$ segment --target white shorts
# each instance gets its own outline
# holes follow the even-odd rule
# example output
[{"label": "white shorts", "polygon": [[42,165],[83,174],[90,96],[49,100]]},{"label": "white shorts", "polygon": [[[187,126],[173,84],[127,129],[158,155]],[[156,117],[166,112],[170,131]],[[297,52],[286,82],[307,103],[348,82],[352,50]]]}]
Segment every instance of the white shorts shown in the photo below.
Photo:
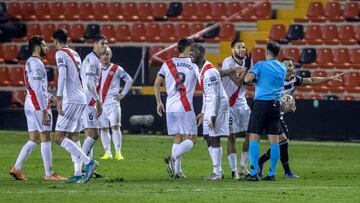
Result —
[{"label": "white shorts", "polygon": [[206,135],[207,133],[210,137],[225,136],[229,136],[230,132],[229,134],[229,111],[225,111],[221,112],[218,112],[218,114],[216,117],[215,122],[215,126],[213,129],[209,129],[210,120],[210,116],[206,115],[206,113],[205,113],[203,126],[204,130],[204,135],[206,131]]},{"label": "white shorts", "polygon": [[69,104],[64,103],[62,107],[65,115],[63,116],[62,117],[59,113],[57,118],[56,127],[55,131],[69,132],[73,133],[74,132],[79,132],[81,131],[81,127],[82,115],[86,105],[84,104],[75,104],[67,103]]},{"label": "white shorts", "polygon": [[251,111],[248,105],[246,104],[244,104],[244,105],[236,107],[230,107],[229,112],[229,129],[231,134],[236,133],[247,131],[248,127],[249,120]]},{"label": "white shorts", "polygon": [[102,128],[109,128],[109,124],[110,122],[110,126],[121,126],[121,111],[120,104],[118,103],[113,103],[111,104],[103,105],[103,111],[101,115],[98,120],[99,120],[99,127]]},{"label": "white shorts", "polygon": [[85,109],[82,116],[82,127],[83,129],[94,128],[99,128],[99,122],[97,118],[96,119],[96,115],[97,111],[96,108],[92,106],[86,105]]},{"label": "white shorts", "polygon": [[51,132],[52,130],[53,121],[52,120],[52,113],[50,109],[46,110],[48,111],[50,118],[50,125],[44,125],[42,124],[43,118],[43,114],[41,110],[25,110],[25,114],[27,122],[28,132],[38,131],[39,132]]},{"label": "white shorts", "polygon": [[166,112],[167,127],[168,135],[174,135],[178,134],[185,135],[197,135],[197,131],[196,118],[195,113],[192,111],[188,112]]}]

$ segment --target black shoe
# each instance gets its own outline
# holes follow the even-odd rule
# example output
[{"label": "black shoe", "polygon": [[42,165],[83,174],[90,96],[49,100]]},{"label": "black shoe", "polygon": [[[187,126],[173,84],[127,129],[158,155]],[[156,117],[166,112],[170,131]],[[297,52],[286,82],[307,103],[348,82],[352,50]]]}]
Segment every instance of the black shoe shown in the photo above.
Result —
[{"label": "black shoe", "polygon": [[93,177],[96,178],[107,178],[105,176],[95,171],[94,170]]},{"label": "black shoe", "polygon": [[252,176],[249,174],[242,180],[247,181],[259,181],[258,177],[257,176],[257,175]]},{"label": "black shoe", "polygon": [[268,176],[268,175],[261,180],[263,181],[275,181],[275,177],[273,176]]},{"label": "black shoe", "polygon": [[175,173],[174,175],[174,160],[170,157],[172,156],[168,156],[164,158],[164,161],[167,165],[167,171],[170,177],[174,177]]}]

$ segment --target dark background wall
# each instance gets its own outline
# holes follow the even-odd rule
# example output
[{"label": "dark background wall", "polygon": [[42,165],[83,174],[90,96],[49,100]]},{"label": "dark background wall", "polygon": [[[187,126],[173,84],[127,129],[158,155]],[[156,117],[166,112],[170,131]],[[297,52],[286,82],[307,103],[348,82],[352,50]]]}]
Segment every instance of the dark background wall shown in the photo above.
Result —
[{"label": "dark background wall", "polygon": [[[360,102],[350,101],[308,100],[297,100],[297,112],[285,115],[285,119],[289,127],[290,134],[290,138],[301,139],[328,140],[360,140]],[[153,133],[166,134],[166,121],[165,117],[159,117],[156,113],[156,102],[154,96],[134,95],[129,95],[121,102],[122,112],[122,128],[132,133],[137,133],[150,131]],[[0,129],[7,129],[26,130],[26,120],[22,109],[15,110],[13,109],[2,109],[0,112]],[[154,121],[153,125],[149,127],[139,126],[134,126],[130,125],[129,118],[133,115],[150,115],[154,115]],[[196,112],[200,111],[202,99],[201,97],[194,97],[194,104]],[[53,111],[55,119],[56,117],[56,111]],[[165,95],[163,95],[164,102],[165,104]],[[201,134],[201,127],[198,134]]]}]

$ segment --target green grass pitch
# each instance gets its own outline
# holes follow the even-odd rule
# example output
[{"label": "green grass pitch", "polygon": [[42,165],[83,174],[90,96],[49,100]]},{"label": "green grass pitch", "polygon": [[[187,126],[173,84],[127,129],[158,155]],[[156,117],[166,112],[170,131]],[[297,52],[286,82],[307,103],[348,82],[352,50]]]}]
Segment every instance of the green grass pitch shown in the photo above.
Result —
[{"label": "green grass pitch", "polygon": [[[66,184],[62,182],[46,182],[42,180],[43,172],[43,166],[39,146],[33,152],[23,167],[23,171],[28,180],[23,182],[14,180],[8,173],[9,168],[13,165],[22,146],[27,140],[27,132],[0,131],[0,152],[1,156],[0,163],[1,168],[0,179],[0,202],[115,202],[360,202],[360,144],[352,143],[318,142],[312,142],[292,141],[290,145],[290,161],[293,171],[301,177],[299,180],[287,180],[282,177],[283,170],[279,162],[275,182],[249,182],[236,181],[231,179],[226,153],[224,153],[222,166],[225,173],[225,179],[212,183],[203,179],[213,171],[205,142],[200,138],[192,150],[182,158],[183,169],[188,178],[177,181],[168,177],[163,157],[169,153],[171,148],[172,138],[165,136],[152,136],[124,135],[123,140],[123,154],[126,159],[122,161],[110,160],[103,161],[99,159],[103,152],[100,140],[95,145],[95,157],[101,163],[97,171],[107,175],[109,179],[93,179],[86,184]],[[70,156],[66,151],[53,143],[53,167],[55,171],[64,176],[71,176],[73,168]],[[267,141],[262,141],[261,148],[262,153],[267,149],[268,145]],[[223,151],[226,152],[226,140],[222,139]],[[243,140],[238,140],[238,152],[241,145]]]}]

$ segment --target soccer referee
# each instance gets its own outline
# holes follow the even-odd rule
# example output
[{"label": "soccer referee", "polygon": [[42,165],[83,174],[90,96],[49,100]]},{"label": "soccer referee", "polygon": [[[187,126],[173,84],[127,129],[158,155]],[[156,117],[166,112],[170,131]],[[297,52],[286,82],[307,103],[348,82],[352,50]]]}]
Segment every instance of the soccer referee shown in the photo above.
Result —
[{"label": "soccer referee", "polygon": [[280,153],[278,141],[281,133],[280,118],[280,100],[281,94],[284,84],[286,73],[286,69],[285,65],[277,60],[276,58],[280,51],[280,47],[278,43],[274,42],[269,42],[266,46],[266,60],[258,62],[255,65],[245,76],[245,83],[255,83],[255,93],[248,129],[249,134],[250,132],[249,147],[251,169],[250,174],[244,179],[247,181],[258,181],[257,172],[260,149],[259,142],[260,136],[264,134],[268,135],[271,150],[270,159],[270,169],[268,175],[262,179],[264,180],[271,181],[275,180],[274,175],[276,170],[276,166],[279,159]]}]

